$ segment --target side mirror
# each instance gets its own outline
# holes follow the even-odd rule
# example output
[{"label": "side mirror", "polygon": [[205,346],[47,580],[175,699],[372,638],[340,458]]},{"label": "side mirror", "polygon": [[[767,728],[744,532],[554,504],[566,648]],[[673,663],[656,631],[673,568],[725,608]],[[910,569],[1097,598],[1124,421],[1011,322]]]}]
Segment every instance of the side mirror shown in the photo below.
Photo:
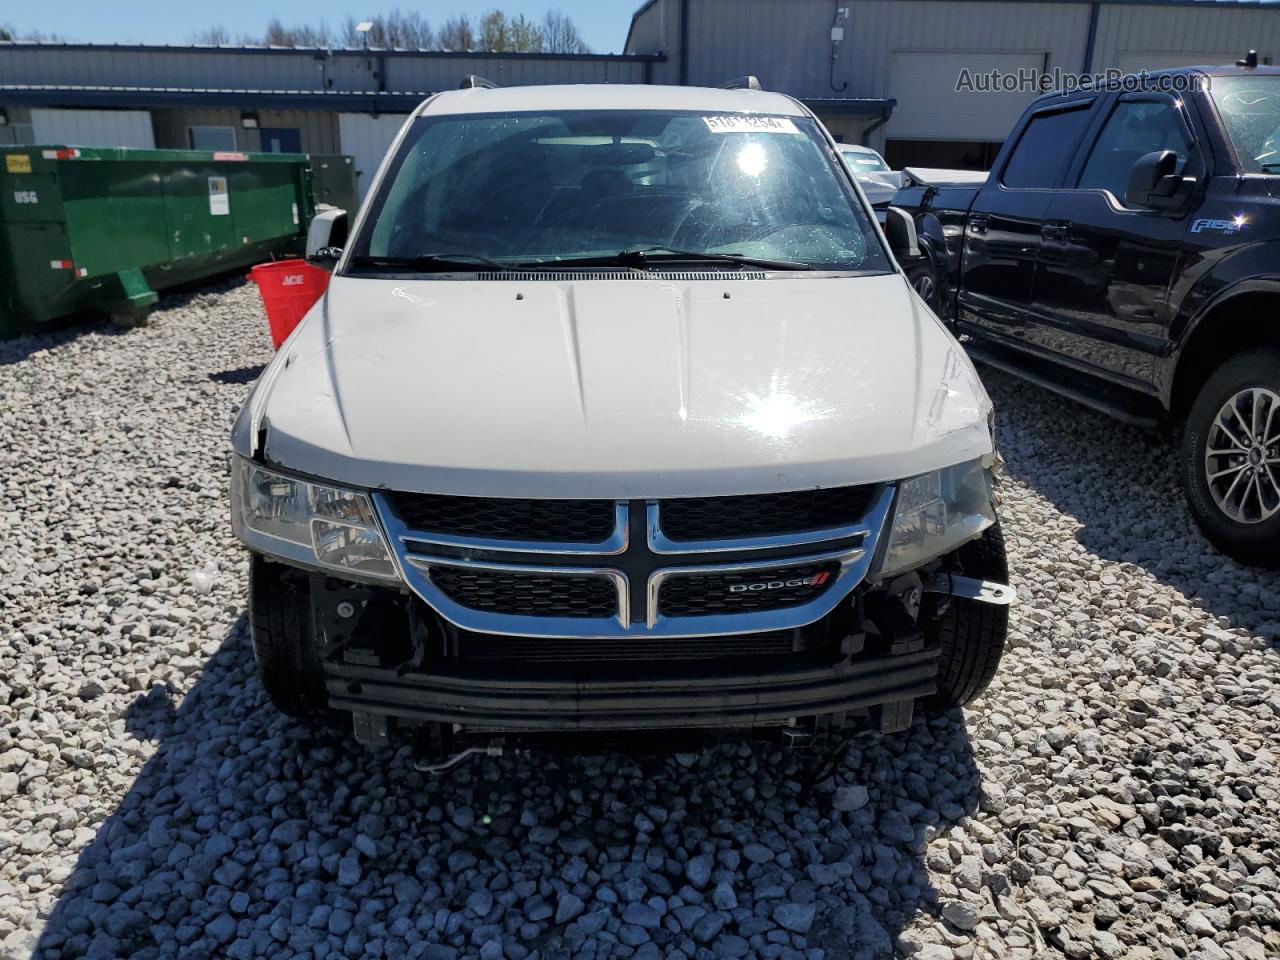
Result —
[{"label": "side mirror", "polygon": [[308,263],[321,269],[332,271],[340,258],[347,240],[348,228],[348,218],[345,210],[327,210],[316,215],[309,224],[306,247],[306,259]]},{"label": "side mirror", "polygon": [[1139,158],[1131,168],[1128,185],[1124,198],[1127,205],[1157,210],[1172,210],[1181,207],[1194,187],[1196,180],[1190,177],[1181,177],[1176,174],[1178,158],[1173,150],[1151,151]]},{"label": "side mirror", "polygon": [[890,206],[885,209],[884,230],[892,252],[896,260],[903,262],[914,260],[920,257],[917,234],[912,216],[906,211],[898,207]]}]

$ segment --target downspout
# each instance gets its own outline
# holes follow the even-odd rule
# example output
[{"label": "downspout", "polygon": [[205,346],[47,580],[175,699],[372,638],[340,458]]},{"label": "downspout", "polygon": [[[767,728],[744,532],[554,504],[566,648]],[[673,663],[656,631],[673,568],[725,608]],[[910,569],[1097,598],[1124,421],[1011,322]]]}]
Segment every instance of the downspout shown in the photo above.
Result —
[{"label": "downspout", "polygon": [[1082,74],[1088,74],[1092,72],[1100,8],[1100,2],[1093,2],[1090,6],[1090,13],[1087,40],[1082,70]]},{"label": "downspout", "polygon": [[872,133],[887,123],[891,117],[894,109],[897,103],[896,99],[891,98],[886,101],[886,108],[883,115],[864,130],[861,140],[863,146],[870,146],[869,140]]},{"label": "downspout", "polygon": [[680,0],[680,19],[679,23],[680,39],[680,48],[678,81],[680,85],[688,85],[688,47],[689,25],[689,6],[690,0]]}]

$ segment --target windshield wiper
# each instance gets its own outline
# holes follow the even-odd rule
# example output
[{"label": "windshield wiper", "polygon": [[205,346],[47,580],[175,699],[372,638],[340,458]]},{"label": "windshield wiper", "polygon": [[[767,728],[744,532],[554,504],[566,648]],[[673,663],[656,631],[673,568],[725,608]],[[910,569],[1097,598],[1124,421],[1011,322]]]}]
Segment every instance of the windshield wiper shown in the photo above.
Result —
[{"label": "windshield wiper", "polygon": [[409,257],[383,256],[354,256],[351,262],[354,267],[369,267],[420,272],[445,272],[457,270],[490,272],[532,269],[540,269],[539,265],[507,264],[481,255],[462,252],[420,254]]},{"label": "windshield wiper", "polygon": [[562,259],[555,261],[544,261],[544,265],[565,266],[586,266],[615,265],[627,267],[641,267],[654,263],[691,262],[727,262],[744,266],[775,270],[813,270],[810,264],[797,261],[763,258],[734,253],[688,251],[659,245],[636,249],[626,249],[611,255]]}]

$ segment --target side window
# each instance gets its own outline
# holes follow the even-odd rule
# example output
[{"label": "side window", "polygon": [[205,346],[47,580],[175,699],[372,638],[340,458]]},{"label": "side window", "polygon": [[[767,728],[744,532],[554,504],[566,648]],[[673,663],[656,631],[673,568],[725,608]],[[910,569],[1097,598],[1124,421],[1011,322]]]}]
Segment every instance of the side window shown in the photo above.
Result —
[{"label": "side window", "polygon": [[1118,201],[1123,202],[1131,169],[1136,161],[1144,155],[1154,151],[1173,150],[1178,156],[1177,173],[1181,174],[1189,159],[1191,146],[1175,108],[1166,101],[1120,101],[1102,129],[1080,177],[1078,189],[1107,189]]},{"label": "side window", "polygon": [[1075,153],[1079,141],[1088,123],[1090,112],[1088,104],[1072,108],[1036,114],[1019,139],[1005,167],[1001,180],[1004,186],[1014,188],[1046,188],[1055,187]]}]

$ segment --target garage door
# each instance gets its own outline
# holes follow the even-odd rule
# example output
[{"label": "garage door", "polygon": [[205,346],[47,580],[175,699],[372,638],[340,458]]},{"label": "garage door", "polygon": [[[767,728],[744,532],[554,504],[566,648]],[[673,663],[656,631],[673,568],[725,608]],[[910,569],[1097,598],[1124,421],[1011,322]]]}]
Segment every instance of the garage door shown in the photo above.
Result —
[{"label": "garage door", "polygon": [[80,146],[121,147],[151,149],[155,147],[151,116],[149,111],[109,110],[39,109],[31,109],[32,143]]},{"label": "garage door", "polygon": [[407,117],[402,114],[388,114],[375,117],[364,114],[339,114],[339,129],[342,153],[351,155],[354,159],[357,175],[357,182],[360,198],[363,198],[385,154]]},{"label": "garage door", "polygon": [[989,74],[992,70],[1015,75],[1022,71],[1038,74],[1045,64],[1045,52],[1000,53],[927,51],[923,52],[896,52],[891,55],[888,95],[898,101],[885,135],[890,138],[935,140],[940,139],[975,141],[1004,140],[1027,105],[1036,95],[1035,91],[986,93],[956,90],[957,80],[966,68],[972,75]]},{"label": "garage door", "polygon": [[1132,51],[1123,51],[1119,54],[1118,63],[1119,69],[1126,73],[1133,73],[1144,69],[1148,71],[1194,65],[1233,65],[1240,56],[1240,52],[1214,52],[1182,53]]}]

